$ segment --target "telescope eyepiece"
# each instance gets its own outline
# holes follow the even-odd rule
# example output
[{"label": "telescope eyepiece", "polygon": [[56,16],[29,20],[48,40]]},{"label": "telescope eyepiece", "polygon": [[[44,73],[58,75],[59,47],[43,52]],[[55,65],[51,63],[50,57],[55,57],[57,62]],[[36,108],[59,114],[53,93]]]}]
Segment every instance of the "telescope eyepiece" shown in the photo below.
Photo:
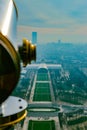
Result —
[{"label": "telescope eyepiece", "polygon": [[20,57],[23,62],[23,66],[25,67],[28,63],[31,64],[31,61],[36,61],[36,45],[32,44],[31,42],[26,39],[23,39],[23,43],[21,47],[20,45],[18,48],[18,51],[20,55]]}]

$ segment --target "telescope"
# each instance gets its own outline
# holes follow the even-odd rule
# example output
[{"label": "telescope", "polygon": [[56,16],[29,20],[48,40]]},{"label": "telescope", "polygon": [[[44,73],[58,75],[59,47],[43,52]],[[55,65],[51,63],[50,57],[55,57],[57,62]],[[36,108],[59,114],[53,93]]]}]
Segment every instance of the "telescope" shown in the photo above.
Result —
[{"label": "telescope", "polygon": [[[32,60],[36,60],[36,46],[26,39],[23,39],[23,43],[21,46],[17,46],[16,39],[17,22],[18,18],[18,11],[15,2],[12,0],[0,0],[0,129],[7,129],[7,127],[11,127],[14,123],[15,124],[26,117],[26,110],[27,104],[25,100],[21,99],[16,97],[10,96],[12,92],[16,86],[19,80],[21,68],[20,65],[22,61],[23,63],[24,68],[29,62],[30,64]],[[12,106],[14,107],[15,108],[12,108]],[[13,102],[15,104],[13,105]],[[16,105],[15,107],[14,106],[15,105]]]}]

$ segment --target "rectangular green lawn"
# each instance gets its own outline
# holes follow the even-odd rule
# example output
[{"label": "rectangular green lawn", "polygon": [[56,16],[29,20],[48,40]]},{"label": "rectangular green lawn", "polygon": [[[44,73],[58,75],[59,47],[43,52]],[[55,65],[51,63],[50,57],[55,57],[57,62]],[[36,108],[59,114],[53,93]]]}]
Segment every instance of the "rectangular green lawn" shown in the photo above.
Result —
[{"label": "rectangular green lawn", "polygon": [[40,81],[48,81],[49,80],[48,73],[47,74],[43,73],[38,74],[40,73],[37,74],[37,79],[35,80]]},{"label": "rectangular green lawn", "polygon": [[49,121],[35,121],[31,120],[29,121],[28,130],[55,130],[55,122],[53,120]]},{"label": "rectangular green lawn", "polygon": [[36,90],[35,88],[35,93],[43,93],[41,94],[46,93],[50,93],[50,88],[37,88]]},{"label": "rectangular green lawn", "polygon": [[37,95],[34,95],[33,101],[51,101],[51,96],[48,94],[42,94],[44,95],[40,94],[35,94]]},{"label": "rectangular green lawn", "polygon": [[36,83],[34,94],[33,101],[51,101],[50,87],[50,84],[48,83]]},{"label": "rectangular green lawn", "polygon": [[35,86],[35,88],[49,88],[50,86],[49,82],[47,83],[42,82],[40,83],[37,82]]}]

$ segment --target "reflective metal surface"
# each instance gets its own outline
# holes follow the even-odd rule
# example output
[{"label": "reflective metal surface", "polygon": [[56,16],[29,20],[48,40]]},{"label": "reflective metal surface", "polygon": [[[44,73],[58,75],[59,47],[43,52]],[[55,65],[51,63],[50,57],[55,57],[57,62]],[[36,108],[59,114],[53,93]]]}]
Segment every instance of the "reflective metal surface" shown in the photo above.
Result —
[{"label": "reflective metal surface", "polygon": [[14,114],[16,114],[26,109],[27,107],[27,102],[21,98],[12,96],[8,96],[10,97],[2,104],[3,108],[2,115],[4,117],[10,116]]},{"label": "reflective metal surface", "polygon": [[7,40],[8,38],[15,47],[16,47],[16,41],[15,43],[16,39],[16,33],[17,25],[16,27],[17,23],[17,20],[18,16],[17,9],[14,2],[12,1],[14,0],[0,0],[0,30],[1,34],[5,36],[6,38],[7,36]]},{"label": "reflective metal surface", "polygon": [[0,0],[0,104],[6,100],[8,96],[9,96],[16,85],[19,79],[20,71],[20,63],[19,56],[17,51],[16,40],[16,28],[17,18],[18,16],[16,7],[13,1],[14,0]]},{"label": "reflective metal surface", "polygon": [[24,119],[25,118],[27,113],[26,110],[27,105],[26,101],[20,98],[11,96],[2,104],[2,109],[3,107],[2,112],[2,116],[0,116],[0,129],[2,130],[3,128],[7,128],[8,126],[12,126],[17,123]]}]

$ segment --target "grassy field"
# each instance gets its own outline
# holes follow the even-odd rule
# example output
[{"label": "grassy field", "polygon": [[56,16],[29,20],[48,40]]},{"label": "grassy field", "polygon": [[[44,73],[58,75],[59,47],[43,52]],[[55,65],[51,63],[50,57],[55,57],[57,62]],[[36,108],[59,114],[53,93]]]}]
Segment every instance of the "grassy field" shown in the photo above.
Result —
[{"label": "grassy field", "polygon": [[50,89],[48,88],[44,88],[46,87],[42,88],[39,88],[35,89],[35,93],[50,93]]},{"label": "grassy field", "polygon": [[50,87],[49,83],[42,83],[44,82],[38,83],[37,81],[35,88],[46,88],[46,89]]},{"label": "grassy field", "polygon": [[37,76],[37,81],[48,81],[49,80],[48,73],[38,73]]},{"label": "grassy field", "polygon": [[51,101],[50,88],[50,87],[49,83],[36,83],[34,94],[33,101]]},{"label": "grassy field", "polygon": [[53,120],[49,121],[35,121],[31,120],[29,121],[28,130],[55,130],[55,122]]},{"label": "grassy field", "polygon": [[38,94],[34,96],[33,101],[51,101],[51,98],[49,94],[45,94],[41,95],[42,94]]}]

